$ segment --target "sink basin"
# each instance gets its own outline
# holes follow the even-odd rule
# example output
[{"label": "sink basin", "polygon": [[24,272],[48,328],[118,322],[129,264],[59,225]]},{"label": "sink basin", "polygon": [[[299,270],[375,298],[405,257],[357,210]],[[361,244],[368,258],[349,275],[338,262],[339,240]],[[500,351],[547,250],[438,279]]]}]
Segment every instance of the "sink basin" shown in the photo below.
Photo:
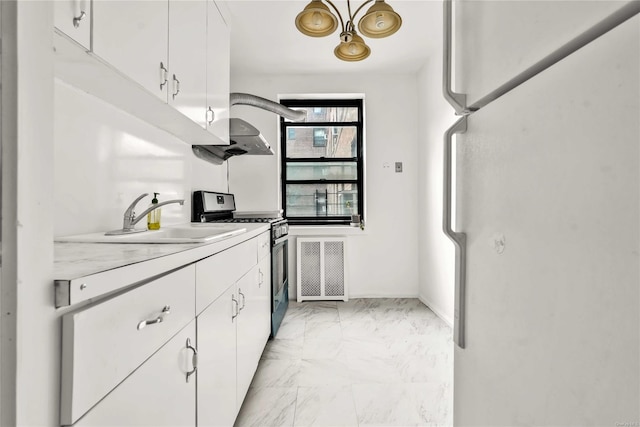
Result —
[{"label": "sink basin", "polygon": [[120,235],[112,235],[108,236],[103,233],[95,233],[58,237],[54,240],[58,242],[77,242],[100,243],[204,243],[219,240],[245,232],[246,228],[237,225],[225,224],[205,224],[196,223],[183,225],[165,227],[158,230],[149,230],[135,233]]}]

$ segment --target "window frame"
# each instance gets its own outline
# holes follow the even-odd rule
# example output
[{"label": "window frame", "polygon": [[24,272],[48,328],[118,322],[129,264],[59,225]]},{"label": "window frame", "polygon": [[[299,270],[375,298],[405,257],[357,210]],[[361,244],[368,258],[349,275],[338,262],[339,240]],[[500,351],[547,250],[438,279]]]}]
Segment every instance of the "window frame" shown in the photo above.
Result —
[{"label": "window frame", "polygon": [[[348,225],[351,221],[351,215],[337,216],[302,216],[288,217],[287,212],[287,184],[355,184],[358,192],[358,213],[362,222],[364,218],[365,186],[364,177],[364,100],[360,98],[351,98],[349,99],[281,99],[279,103],[291,108],[302,107],[312,109],[326,107],[355,107],[358,111],[358,120],[346,122],[322,122],[318,121],[302,122],[293,122],[280,117],[281,159],[281,200],[284,217],[288,219],[290,225]],[[287,140],[289,127],[306,127],[310,128],[319,127],[339,127],[342,126],[356,127],[356,147],[357,155],[353,157],[301,157],[292,158],[287,156]],[[320,179],[312,180],[287,180],[287,165],[289,163],[322,163],[355,162],[357,171],[355,180],[344,179],[340,180]]]}]

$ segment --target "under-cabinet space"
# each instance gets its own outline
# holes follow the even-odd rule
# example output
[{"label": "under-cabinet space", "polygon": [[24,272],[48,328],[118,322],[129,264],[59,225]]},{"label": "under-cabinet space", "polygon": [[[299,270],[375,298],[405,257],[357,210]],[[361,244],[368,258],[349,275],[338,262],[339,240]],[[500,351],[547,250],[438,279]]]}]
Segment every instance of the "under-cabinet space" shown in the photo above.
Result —
[{"label": "under-cabinet space", "polygon": [[195,317],[194,303],[195,295],[195,266],[189,265],[116,296],[64,315],[62,319],[62,330],[63,344],[62,351],[61,422],[64,426],[75,422]]},{"label": "under-cabinet space", "polygon": [[76,423],[76,427],[101,426],[127,426],[132,427],[141,426],[196,426],[196,381],[197,361],[194,365],[196,330],[195,319],[167,343]]}]

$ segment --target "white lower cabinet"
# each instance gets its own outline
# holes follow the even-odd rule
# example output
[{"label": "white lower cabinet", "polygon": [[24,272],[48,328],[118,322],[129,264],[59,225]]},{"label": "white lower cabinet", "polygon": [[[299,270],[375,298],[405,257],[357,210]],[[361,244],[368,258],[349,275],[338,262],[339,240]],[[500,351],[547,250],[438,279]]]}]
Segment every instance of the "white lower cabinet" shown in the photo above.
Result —
[{"label": "white lower cabinet", "polygon": [[197,317],[197,327],[198,331],[197,346],[199,353],[197,408],[199,425],[204,426],[232,426],[237,414],[236,389],[236,330],[235,313],[237,309],[237,294],[235,284],[229,287],[222,295]]},{"label": "white lower cabinet", "polygon": [[193,347],[196,337],[196,324],[193,320],[135,371],[75,424],[79,427],[94,426],[196,426],[196,380],[193,374],[187,382],[187,373],[194,371],[193,360],[194,350],[188,347],[188,341]]},{"label": "white lower cabinet", "polygon": [[239,299],[239,313],[237,317],[237,392],[238,411],[242,404],[257,368],[263,350],[270,334],[270,303],[268,298],[271,291],[259,283],[259,265],[254,268],[237,283]]},{"label": "white lower cabinet", "polygon": [[266,247],[260,244],[268,239],[268,232],[206,258],[138,285],[127,291],[62,315],[62,354],[61,425],[91,426],[232,426],[248,390],[270,333],[271,308],[270,257]]},{"label": "white lower cabinet", "polygon": [[[257,368],[261,356],[270,334],[270,256],[265,256],[247,272],[228,288],[197,317],[199,362],[198,375],[198,424],[202,426],[229,426],[233,425]],[[201,282],[208,279],[197,273],[198,289],[204,289],[205,285]],[[210,286],[215,286],[215,277],[208,280]],[[197,263],[196,268],[198,272],[205,269],[198,269],[202,266]]]}]

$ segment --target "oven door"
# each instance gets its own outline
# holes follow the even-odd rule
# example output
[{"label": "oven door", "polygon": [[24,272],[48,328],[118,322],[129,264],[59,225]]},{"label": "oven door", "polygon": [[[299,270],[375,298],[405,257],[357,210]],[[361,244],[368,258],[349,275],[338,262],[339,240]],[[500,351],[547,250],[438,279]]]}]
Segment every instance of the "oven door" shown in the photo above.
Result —
[{"label": "oven door", "polygon": [[272,247],[272,323],[272,327],[271,338],[275,336],[285,314],[289,302],[288,293],[288,236],[284,236],[274,241]]}]

